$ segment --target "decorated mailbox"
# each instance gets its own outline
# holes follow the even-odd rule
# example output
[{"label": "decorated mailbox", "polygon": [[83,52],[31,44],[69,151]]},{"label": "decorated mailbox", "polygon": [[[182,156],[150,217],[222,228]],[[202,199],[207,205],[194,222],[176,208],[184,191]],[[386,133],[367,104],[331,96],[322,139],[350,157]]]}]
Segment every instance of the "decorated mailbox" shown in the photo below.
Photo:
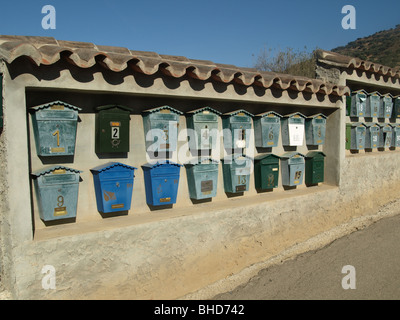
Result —
[{"label": "decorated mailbox", "polygon": [[45,157],[52,156],[70,156],[74,155],[75,151],[76,136],[78,117],[78,113],[81,109],[77,107],[61,101],[55,101],[30,108],[32,115],[32,122],[37,155]]},{"label": "decorated mailbox", "polygon": [[255,147],[277,147],[278,145],[280,130],[281,125],[280,124],[282,116],[274,111],[270,111],[255,115],[254,121],[255,141]]}]

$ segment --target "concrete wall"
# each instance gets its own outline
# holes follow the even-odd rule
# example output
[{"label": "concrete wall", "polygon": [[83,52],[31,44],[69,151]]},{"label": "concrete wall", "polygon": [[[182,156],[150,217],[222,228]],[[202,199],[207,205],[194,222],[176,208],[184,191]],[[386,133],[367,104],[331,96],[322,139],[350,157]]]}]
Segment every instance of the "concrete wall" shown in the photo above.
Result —
[{"label": "concrete wall", "polygon": [[[328,97],[267,90],[261,93],[251,87],[239,88],[231,84],[219,89],[215,83],[202,83],[187,79],[176,80],[163,77],[146,77],[142,75],[105,73],[99,67],[77,71],[60,62],[43,70],[35,67],[26,73],[27,64],[19,63],[2,67],[5,75],[4,103],[5,129],[0,138],[2,169],[1,209],[2,283],[19,299],[107,298],[112,299],[150,299],[177,298],[238,271],[252,264],[269,258],[293,245],[348,221],[399,196],[395,185],[400,177],[400,150],[390,150],[368,154],[346,154],[344,146],[345,110],[339,100]],[[223,192],[222,169],[220,165],[217,197],[210,202],[194,204],[188,196],[185,168],[182,168],[177,203],[171,208],[153,211],[145,204],[143,175],[140,166],[146,162],[141,110],[165,104],[186,112],[207,105],[223,112],[243,108],[254,114],[272,109],[285,115],[297,110],[307,115],[323,111],[328,116],[326,145],[319,148],[326,153],[326,183],[311,187],[302,186],[286,191],[281,185],[272,192],[256,193],[253,176],[248,191],[242,196],[230,198]],[[74,223],[46,225],[39,219],[29,173],[46,165],[36,155],[28,108],[53,100],[62,100],[83,108],[78,125],[76,154],[71,162],[63,165],[83,171],[79,194],[77,219]],[[94,152],[94,107],[109,103],[120,103],[132,108],[131,125],[131,151],[125,159],[113,159],[139,168],[136,175],[131,210],[128,215],[103,217],[97,212],[90,168],[111,160],[98,157]],[[42,267],[50,264],[56,269],[56,290],[43,290],[42,285]],[[281,154],[286,151],[281,145],[272,153]],[[309,148],[302,146],[297,150],[306,154]],[[186,121],[181,116],[180,129],[185,127]],[[222,143],[218,155],[223,155]]]}]

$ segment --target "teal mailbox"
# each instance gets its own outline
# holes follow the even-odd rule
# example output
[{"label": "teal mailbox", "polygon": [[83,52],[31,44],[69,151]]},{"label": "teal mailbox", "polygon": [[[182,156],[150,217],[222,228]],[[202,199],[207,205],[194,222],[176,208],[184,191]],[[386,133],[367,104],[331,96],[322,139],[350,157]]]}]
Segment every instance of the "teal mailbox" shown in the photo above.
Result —
[{"label": "teal mailbox", "polygon": [[393,106],[393,97],[390,93],[386,93],[381,96],[379,113],[378,114],[378,118],[383,118],[387,119],[391,118],[392,114]]},{"label": "teal mailbox", "polygon": [[327,118],[324,114],[320,113],[307,117],[305,121],[306,144],[315,146],[316,145],[322,145],[325,143],[326,125],[326,118]]},{"label": "teal mailbox", "polygon": [[365,148],[366,134],[366,125],[363,123],[347,123],[346,126],[346,149],[349,150],[361,150]]},{"label": "teal mailbox", "polygon": [[303,144],[305,128],[304,125],[306,117],[300,112],[296,112],[288,115],[283,115],[282,126],[282,146],[302,146]]},{"label": "teal mailbox", "polygon": [[255,188],[258,190],[267,190],[272,189],[278,187],[279,175],[279,163],[280,157],[276,155],[272,154],[262,154],[254,157],[254,166]]},{"label": "teal mailbox", "polygon": [[146,151],[149,152],[171,152],[176,151],[177,147],[178,130],[179,122],[179,116],[183,114],[182,112],[167,106],[163,106],[143,111],[143,121],[145,137]]},{"label": "teal mailbox", "polygon": [[347,109],[347,114],[351,117],[364,117],[366,112],[366,108],[367,100],[368,93],[365,90],[361,89],[362,90],[352,91],[350,95],[346,97]]},{"label": "teal mailbox", "polygon": [[281,156],[282,185],[285,186],[291,186],[289,187],[300,185],[303,183],[305,168],[305,156],[298,152],[287,152]]},{"label": "teal mailbox", "polygon": [[108,163],[95,167],[90,170],[93,175],[97,207],[99,212],[106,213],[130,210],[131,207],[132,193],[134,181],[134,172],[137,168],[133,167],[117,162],[108,162]]},{"label": "teal mailbox", "polygon": [[252,159],[245,155],[239,155],[237,154],[228,156],[222,159],[223,167],[223,172],[224,188],[225,192],[230,193],[238,193],[248,191],[250,178],[250,174],[252,169]]},{"label": "teal mailbox", "polygon": [[229,112],[222,115],[223,132],[224,139],[223,140],[225,149],[230,150],[248,148],[250,140],[251,124],[251,120],[254,115],[242,109],[234,111]]},{"label": "teal mailbox", "polygon": [[400,124],[392,124],[393,135],[392,138],[392,143],[391,147],[400,147]]},{"label": "teal mailbox", "polygon": [[255,143],[255,147],[261,147],[265,148],[270,147],[277,147],[278,145],[281,124],[281,120],[282,116],[274,111],[270,111],[255,115],[254,121]]},{"label": "teal mailbox", "polygon": [[365,148],[368,149],[378,148],[379,146],[380,138],[381,134],[381,130],[380,126],[376,123],[366,123],[366,129],[365,144]]},{"label": "teal mailbox", "polygon": [[49,156],[70,156],[74,155],[75,151],[76,136],[78,117],[78,113],[81,109],[77,107],[61,101],[55,101],[30,108],[32,115],[32,121],[37,155],[46,157]]},{"label": "teal mailbox", "polygon": [[380,132],[379,139],[378,148],[390,148],[392,144],[393,132],[393,128],[391,124],[387,123],[385,124],[378,124],[380,128]]},{"label": "teal mailbox", "polygon": [[377,117],[375,118],[379,117],[379,111],[381,107],[381,95],[379,92],[375,91],[368,94],[367,99],[366,110],[365,117],[372,117],[370,118]]},{"label": "teal mailbox", "polygon": [[215,197],[217,192],[218,172],[218,161],[211,158],[200,158],[185,165],[186,169],[188,186],[190,198],[197,200],[205,199]]},{"label": "teal mailbox", "polygon": [[400,119],[400,95],[393,97],[393,103],[392,118],[395,119]]},{"label": "teal mailbox", "polygon": [[76,217],[80,175],[81,171],[62,166],[54,166],[31,173],[35,188],[40,218],[45,221],[51,221]]},{"label": "teal mailbox", "polygon": [[180,170],[181,165],[168,160],[164,160],[153,163],[147,163],[141,166],[144,172],[145,188],[146,198],[147,204],[154,206],[173,204],[176,203],[178,188],[179,184]]},{"label": "teal mailbox", "polygon": [[206,107],[187,112],[187,118],[186,116],[187,126],[187,130],[193,130],[189,134],[189,148],[192,150],[209,150],[215,148],[218,135],[218,119],[221,113],[209,107]]}]

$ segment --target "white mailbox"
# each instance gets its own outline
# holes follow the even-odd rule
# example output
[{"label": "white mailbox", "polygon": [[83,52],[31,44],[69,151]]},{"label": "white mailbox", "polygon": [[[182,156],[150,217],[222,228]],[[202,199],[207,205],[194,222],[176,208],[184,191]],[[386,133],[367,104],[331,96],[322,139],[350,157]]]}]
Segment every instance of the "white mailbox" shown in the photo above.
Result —
[{"label": "white mailbox", "polygon": [[300,112],[296,112],[288,115],[283,116],[282,127],[282,142],[283,146],[301,146],[303,145],[305,129],[304,125],[306,117]]}]

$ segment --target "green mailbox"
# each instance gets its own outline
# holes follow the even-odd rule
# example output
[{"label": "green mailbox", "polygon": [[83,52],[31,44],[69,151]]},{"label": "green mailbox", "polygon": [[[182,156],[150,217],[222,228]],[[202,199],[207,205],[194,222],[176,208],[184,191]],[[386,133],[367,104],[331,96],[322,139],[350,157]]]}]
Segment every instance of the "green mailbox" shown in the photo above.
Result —
[{"label": "green mailbox", "polygon": [[349,150],[361,150],[365,148],[366,132],[366,125],[363,123],[347,123],[346,126],[346,149]]},{"label": "green mailbox", "polygon": [[393,107],[393,97],[390,93],[386,93],[381,96],[380,105],[378,116],[378,118],[384,118],[388,119],[391,118]]},{"label": "green mailbox", "polygon": [[230,193],[239,193],[244,191],[248,191],[249,185],[250,175],[252,167],[252,159],[245,155],[239,155],[237,154],[228,156],[222,159],[224,187],[225,192]]},{"label": "green mailbox", "polygon": [[368,94],[367,99],[366,110],[365,117],[370,117],[370,118],[379,116],[379,112],[381,104],[381,95],[379,92],[375,91]]},{"label": "green mailbox", "polygon": [[177,143],[179,120],[179,116],[183,114],[182,112],[168,106],[164,106],[146,110],[143,111],[143,120],[145,137],[146,151],[149,152],[169,152],[176,151],[177,147]]},{"label": "green mailbox", "polygon": [[187,124],[187,128],[191,130],[189,142],[189,148],[192,150],[209,150],[215,148],[218,135],[218,119],[221,113],[209,107],[205,107],[188,112],[186,118]]},{"label": "green mailbox", "polygon": [[300,185],[303,183],[303,180],[305,168],[305,156],[298,152],[287,152],[281,156],[282,185],[285,186],[291,186],[289,187]]},{"label": "green mailbox", "polygon": [[306,144],[309,145],[322,145],[325,143],[326,125],[326,118],[327,118],[324,114],[320,113],[307,117],[305,121]]},{"label": "green mailbox", "polygon": [[400,95],[393,97],[393,103],[392,118],[395,119],[400,119]]},{"label": "green mailbox", "polygon": [[350,96],[346,97],[347,110],[347,114],[351,117],[364,117],[366,112],[366,106],[368,93],[364,90],[363,89],[351,92]]},{"label": "green mailbox", "polygon": [[305,128],[304,129],[305,117],[301,112],[298,112],[283,116],[282,125],[282,146],[302,146],[303,144]]},{"label": "green mailbox", "polygon": [[95,153],[124,153],[129,152],[129,135],[130,109],[126,107],[118,105],[108,105],[95,108],[97,111],[95,118]]},{"label": "green mailbox", "polygon": [[320,183],[324,181],[324,159],[326,156],[323,152],[317,151],[312,151],[308,153],[307,154],[305,158],[305,181],[306,185],[314,185]]},{"label": "green mailbox", "polygon": [[400,147],[400,124],[392,124],[392,130],[393,134],[392,139],[392,143],[391,147]]},{"label": "green mailbox", "polygon": [[32,122],[34,134],[37,156],[70,156],[74,155],[75,151],[76,136],[78,117],[78,113],[81,109],[77,107],[61,101],[55,101],[30,108],[32,115]]},{"label": "green mailbox", "polygon": [[278,187],[279,175],[279,163],[280,157],[274,154],[264,154],[254,157],[254,166],[255,188],[258,190],[265,190],[272,189]]},{"label": "green mailbox", "polygon": [[274,111],[270,111],[255,115],[254,122],[255,144],[256,147],[264,147],[262,148],[271,147],[277,147],[278,145],[281,124],[281,120],[282,116]]},{"label": "green mailbox", "polygon": [[378,145],[379,148],[390,148],[392,145],[393,132],[393,128],[391,124],[387,123],[385,124],[378,124],[380,128],[379,142]]},{"label": "green mailbox", "polygon": [[251,120],[254,116],[250,113],[242,109],[231,112],[222,115],[223,132],[224,138],[223,140],[225,149],[230,150],[248,148],[250,140]]},{"label": "green mailbox", "polygon": [[45,221],[51,221],[76,217],[78,196],[80,175],[81,171],[61,166],[54,166],[31,173],[35,188],[39,211],[40,218]]},{"label": "green mailbox", "polygon": [[205,199],[215,197],[217,192],[218,172],[218,161],[211,158],[201,158],[191,162],[190,162],[185,165],[187,174],[188,187],[190,196],[190,198],[197,200]]},{"label": "green mailbox", "polygon": [[378,148],[381,134],[381,130],[380,126],[376,123],[366,123],[366,129],[365,144],[365,148],[368,149]]}]

